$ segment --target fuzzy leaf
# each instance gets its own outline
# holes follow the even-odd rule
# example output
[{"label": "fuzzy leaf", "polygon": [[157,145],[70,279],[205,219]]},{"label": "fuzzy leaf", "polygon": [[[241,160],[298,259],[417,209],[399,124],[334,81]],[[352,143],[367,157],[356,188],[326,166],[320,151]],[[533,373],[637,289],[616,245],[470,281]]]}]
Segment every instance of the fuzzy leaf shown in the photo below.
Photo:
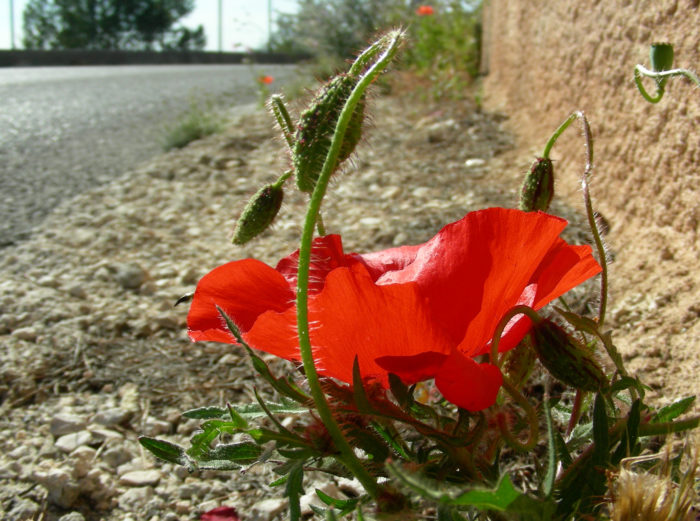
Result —
[{"label": "fuzzy leaf", "polygon": [[663,407],[657,412],[652,421],[654,423],[662,423],[671,421],[688,411],[693,404],[697,396],[693,395],[676,401],[669,405]]},{"label": "fuzzy leaf", "polygon": [[182,413],[182,417],[183,416],[190,419],[219,419],[227,415],[228,413],[227,409],[225,409],[218,407],[213,406],[209,407],[203,407],[189,410]]},{"label": "fuzzy leaf", "polygon": [[139,439],[139,443],[156,457],[162,460],[184,466],[191,466],[191,460],[188,458],[184,448],[171,442],[148,437],[142,436]]},{"label": "fuzzy leaf", "polygon": [[285,495],[289,501],[289,517],[290,521],[299,521],[301,517],[300,497],[303,493],[303,467],[304,461],[302,460],[297,462],[291,469],[289,473],[285,488]]}]

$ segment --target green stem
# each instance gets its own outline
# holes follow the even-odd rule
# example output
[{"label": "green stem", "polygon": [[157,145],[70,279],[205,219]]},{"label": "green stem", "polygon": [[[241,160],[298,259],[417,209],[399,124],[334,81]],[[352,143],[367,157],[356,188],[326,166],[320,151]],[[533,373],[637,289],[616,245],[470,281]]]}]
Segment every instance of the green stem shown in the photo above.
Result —
[{"label": "green stem", "polygon": [[547,142],[543,151],[542,157],[546,159],[549,158],[549,154],[552,148],[557,140],[560,136],[576,119],[578,117],[576,112],[570,115],[555,131]]},{"label": "green stem", "polygon": [[310,339],[308,309],[308,291],[311,249],[315,225],[327,186],[337,161],[347,127],[362,96],[369,85],[388,64],[396,52],[403,33],[395,32],[385,51],[365,74],[361,77],[348,98],[337,122],[332,142],[321,172],[309,202],[300,244],[298,268],[297,291],[297,323],[301,357],[311,393],[319,415],[340,453],[339,459],[355,476],[361,483],[369,495],[376,498],[378,493],[378,486],[376,480],[364,467],[343,435],[341,430],[334,418],[320,384],[314,360]]},{"label": "green stem", "polygon": [[[700,79],[692,71],[685,69],[674,69],[666,71],[655,72],[645,68],[641,65],[637,65],[634,70],[635,71],[634,78],[635,84],[642,95],[649,103],[658,103],[662,98],[665,91],[665,83],[668,78],[676,76],[683,76],[689,79],[700,87]],[[656,79],[657,89],[657,95],[654,97],[647,93],[641,81],[642,76]]]},{"label": "green stem", "polygon": [[530,403],[515,386],[511,384],[507,377],[504,374],[502,386],[526,413],[529,430],[527,441],[524,443],[520,442],[510,431],[503,417],[499,415],[498,421],[501,432],[509,445],[518,451],[525,452],[534,448],[537,443],[539,435],[539,422],[535,408]]},{"label": "green stem", "polygon": [[504,330],[509,321],[515,316],[521,314],[527,315],[532,320],[535,325],[542,321],[541,317],[531,308],[529,306],[519,305],[512,308],[506,313],[498,324],[494,332],[490,355],[490,363],[500,368],[500,364],[498,356],[498,349],[501,337]]},{"label": "green stem", "polygon": [[323,236],[328,235],[327,234],[324,222],[321,214],[319,212],[316,225],[317,227],[317,231],[320,236]]}]

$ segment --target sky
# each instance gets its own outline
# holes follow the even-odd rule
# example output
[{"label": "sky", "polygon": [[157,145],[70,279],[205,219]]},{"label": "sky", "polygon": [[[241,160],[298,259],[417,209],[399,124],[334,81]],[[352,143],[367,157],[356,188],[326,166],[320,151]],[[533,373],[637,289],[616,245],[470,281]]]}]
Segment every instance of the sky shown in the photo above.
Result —
[{"label": "sky", "polygon": [[[268,34],[268,1],[271,7],[273,23],[277,13],[294,13],[297,6],[297,0],[221,0],[222,8],[222,28],[221,47],[224,52],[243,51],[247,48],[260,48],[266,43]],[[193,28],[201,24],[204,28],[207,40],[206,51],[219,51],[218,16],[219,0],[196,0],[194,12],[180,21],[183,25]],[[15,48],[22,48],[22,13],[29,0],[0,0],[0,49],[11,49],[11,39],[10,8],[13,3],[14,19]]]}]

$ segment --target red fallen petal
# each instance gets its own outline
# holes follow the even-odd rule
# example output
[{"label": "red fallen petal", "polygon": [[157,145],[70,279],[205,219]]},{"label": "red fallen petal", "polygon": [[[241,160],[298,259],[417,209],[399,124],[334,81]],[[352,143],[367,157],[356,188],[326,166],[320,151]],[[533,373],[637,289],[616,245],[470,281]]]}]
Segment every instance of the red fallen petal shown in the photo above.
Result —
[{"label": "red fallen petal", "polygon": [[282,311],[290,307],[295,296],[282,275],[262,262],[252,259],[229,262],[215,269],[203,277],[198,284],[192,301],[187,319],[190,338],[195,341],[204,340],[232,343],[237,343],[228,331],[216,307],[221,307],[243,332],[248,331],[260,314],[268,310]]},{"label": "red fallen petal", "polygon": [[448,356],[447,354],[430,351],[411,356],[383,356],[376,359],[376,363],[383,369],[389,373],[393,373],[400,377],[403,382],[408,385],[428,379],[433,378]]},{"label": "red fallen petal", "polygon": [[[414,284],[380,286],[374,284],[365,267],[359,263],[349,268],[338,268],[328,275],[324,289],[309,300],[310,336],[319,373],[351,383],[353,362],[357,354],[362,376],[377,378],[383,385],[387,386],[387,371],[376,362],[376,358],[412,356],[431,351],[437,353],[449,353],[452,345],[442,331],[436,328],[423,299],[418,294]],[[288,358],[293,349],[298,351],[295,309],[291,308],[283,313],[268,312],[260,316],[245,338],[253,347]]]},{"label": "red fallen petal", "polygon": [[[309,279],[309,294],[318,293],[323,288],[327,274],[337,267],[351,266],[359,261],[355,255],[345,255],[343,250],[341,237],[337,235],[327,235],[313,239]],[[279,261],[275,269],[285,277],[291,287],[295,289],[297,284],[297,277],[299,250]]]},{"label": "red fallen petal", "polygon": [[213,509],[201,514],[200,521],[240,521],[236,510],[231,507],[222,506]]},{"label": "red fallen petal", "polygon": [[499,368],[489,363],[479,364],[455,350],[447,359],[435,377],[436,386],[445,399],[462,408],[472,412],[483,410],[494,404],[502,382],[502,376]]}]

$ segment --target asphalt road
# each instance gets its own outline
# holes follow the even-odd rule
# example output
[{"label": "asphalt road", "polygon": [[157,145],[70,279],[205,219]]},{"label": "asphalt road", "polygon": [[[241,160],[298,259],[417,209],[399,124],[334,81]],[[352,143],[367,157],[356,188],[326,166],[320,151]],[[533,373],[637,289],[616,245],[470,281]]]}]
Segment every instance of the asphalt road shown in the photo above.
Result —
[{"label": "asphalt road", "polygon": [[234,105],[253,103],[257,100],[256,76],[263,74],[273,75],[276,88],[295,76],[295,66],[201,65],[160,65],[156,66],[115,66],[0,68],[0,249],[30,237],[32,227],[41,222],[56,205],[90,187],[107,182],[145,160],[161,152],[165,130],[187,111],[191,102],[208,103],[222,111]]}]

